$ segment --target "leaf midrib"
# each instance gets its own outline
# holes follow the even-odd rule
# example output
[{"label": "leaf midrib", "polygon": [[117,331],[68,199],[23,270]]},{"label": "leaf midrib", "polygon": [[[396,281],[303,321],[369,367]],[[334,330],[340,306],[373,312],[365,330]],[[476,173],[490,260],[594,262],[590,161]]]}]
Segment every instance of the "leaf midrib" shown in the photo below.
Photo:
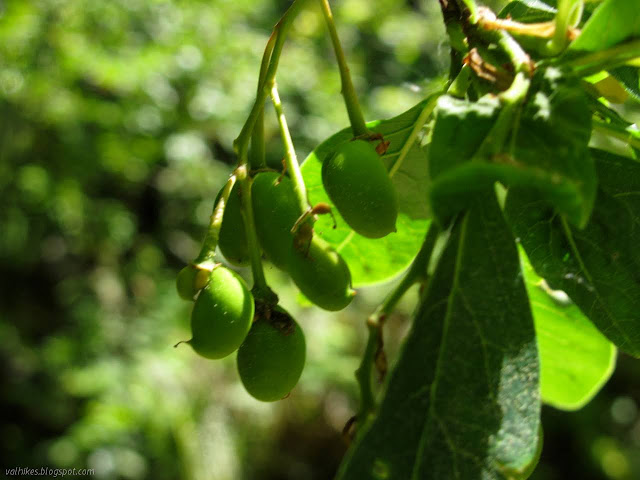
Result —
[{"label": "leaf midrib", "polygon": [[[451,314],[454,298],[453,292],[458,288],[462,257],[462,252],[465,238],[467,234],[468,212],[463,220],[457,246],[456,259],[454,270],[454,274],[447,303],[447,311],[444,321],[434,375],[429,394],[429,407],[417,451],[418,455],[423,449],[430,417],[435,419],[444,435],[451,452],[453,461],[455,478],[459,479],[459,470],[455,446],[450,439],[443,425],[441,420],[435,411],[435,407],[436,395],[441,375],[441,367],[445,355],[443,346],[448,333],[451,320]],[[418,471],[417,467],[421,465],[421,457],[417,456],[412,475],[412,480],[417,480]]]}]

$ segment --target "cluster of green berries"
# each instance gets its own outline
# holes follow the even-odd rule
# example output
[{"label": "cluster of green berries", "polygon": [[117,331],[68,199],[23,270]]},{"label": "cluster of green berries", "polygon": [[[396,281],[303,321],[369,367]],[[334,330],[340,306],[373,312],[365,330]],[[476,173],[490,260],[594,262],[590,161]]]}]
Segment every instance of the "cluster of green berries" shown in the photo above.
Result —
[{"label": "cluster of green berries", "polygon": [[[177,288],[181,297],[195,301],[191,316],[192,338],[186,342],[201,356],[212,359],[222,358],[236,351],[238,371],[246,390],[258,400],[274,401],[285,397],[296,384],[303,370],[305,359],[305,337],[299,325],[285,310],[278,306],[256,309],[254,298],[243,279],[233,271],[220,265],[209,271],[190,264],[180,272],[177,279]],[[336,311],[345,308],[355,295],[348,266],[338,252],[328,243],[313,233],[313,218],[301,210],[291,179],[276,172],[267,171],[256,174],[251,183],[250,199],[261,253],[278,268],[288,273],[301,292],[312,302],[325,310]],[[369,238],[380,238],[394,231],[398,212],[396,193],[380,157],[371,143],[364,140],[355,140],[342,145],[323,163],[322,174],[323,184],[331,200],[349,226],[358,233]],[[230,263],[241,266],[247,265],[251,256],[242,214],[243,193],[241,184],[236,184],[230,192],[219,233],[218,248]]]},{"label": "cluster of green berries", "polygon": [[177,279],[177,289],[182,298],[195,301],[191,316],[192,338],[186,342],[201,356],[210,359],[221,359],[237,351],[237,367],[243,384],[250,394],[260,401],[274,401],[285,397],[296,384],[304,367],[306,347],[304,334],[295,320],[281,307],[274,307],[270,312],[257,316],[253,297],[244,280],[236,273],[220,264],[211,271],[202,270],[190,265],[181,270]]}]

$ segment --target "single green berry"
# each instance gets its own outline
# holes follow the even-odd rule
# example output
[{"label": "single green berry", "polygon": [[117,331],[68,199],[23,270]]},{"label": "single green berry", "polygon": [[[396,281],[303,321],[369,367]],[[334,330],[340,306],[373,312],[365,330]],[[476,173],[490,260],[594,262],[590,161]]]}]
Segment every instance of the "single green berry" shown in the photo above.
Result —
[{"label": "single green berry", "polygon": [[206,270],[200,269],[191,264],[184,267],[178,274],[176,281],[177,290],[180,297],[186,300],[193,301],[194,297],[201,289],[205,287],[208,282],[210,273]]},{"label": "single green berry", "polygon": [[274,172],[264,172],[259,174],[253,179],[252,192],[252,201],[256,231],[261,246],[269,260],[280,269],[286,270],[292,252],[294,235],[290,232],[296,221],[302,214],[296,198],[291,180],[287,177],[282,177]]},{"label": "single green berry", "polygon": [[237,350],[246,337],[252,323],[254,314],[254,299],[245,282],[238,274],[222,266],[218,266],[211,272],[209,282],[197,298],[191,314],[192,337],[188,342],[199,355],[212,359],[222,358]]},{"label": "single green berry", "polygon": [[[241,211],[241,189],[239,184],[236,184],[232,190],[225,208],[223,219],[219,234],[218,246],[221,252],[228,261],[234,265],[243,266],[248,265],[250,256],[245,227]],[[221,195],[222,189],[216,199],[216,205]]]},{"label": "single green berry", "polygon": [[352,300],[355,292],[351,287],[351,278],[349,268],[341,256],[324,240],[317,236],[313,236],[305,249],[301,244],[298,249],[293,249],[287,270],[295,284],[308,299],[321,308],[331,311],[337,311],[346,307]]},{"label": "single green berry", "polygon": [[340,145],[335,153],[324,161],[322,167],[322,179],[325,190],[347,224],[357,233],[368,238],[381,238],[396,230],[396,223],[398,212],[397,194],[382,160],[371,143],[363,140],[356,140]]},{"label": "single green berry", "polygon": [[283,308],[277,307],[272,312],[269,320],[262,318],[257,320],[253,325],[247,337],[239,349],[237,357],[237,367],[242,382],[245,388],[254,398],[266,402],[279,400],[286,396],[296,385],[301,375],[304,366],[306,353],[305,338],[301,328],[289,314]]}]

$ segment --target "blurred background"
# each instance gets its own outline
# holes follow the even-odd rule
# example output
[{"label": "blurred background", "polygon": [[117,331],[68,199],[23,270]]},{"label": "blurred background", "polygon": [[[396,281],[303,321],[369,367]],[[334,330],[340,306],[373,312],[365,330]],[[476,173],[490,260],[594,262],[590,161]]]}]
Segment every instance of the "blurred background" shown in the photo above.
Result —
[{"label": "blurred background", "polygon": [[[216,362],[198,358],[189,347],[172,348],[177,341],[189,338],[189,304],[176,296],[175,273],[198,252],[214,199],[235,162],[232,147],[253,101],[260,58],[271,28],[290,2],[278,0],[0,0],[0,394],[3,416],[0,432],[1,475],[9,467],[94,468],[96,477],[106,479],[197,479],[222,480],[331,479],[345,450],[340,431],[358,407],[354,372],[363,348],[364,320],[390,284],[363,289],[348,310],[329,314],[303,303],[286,277],[268,266],[267,277],[307,334],[308,360],[301,381],[288,399],[265,405],[246,395],[235,373],[235,356]],[[334,11],[367,119],[390,117],[404,111],[441,86],[448,69],[448,45],[436,0],[335,0]],[[621,355],[614,377],[588,406],[573,414],[544,407],[545,449],[534,479],[640,479],[640,363]],[[340,82],[320,11],[314,4],[298,18],[282,59],[278,81],[299,157],[349,122],[339,93]],[[413,291],[388,323],[388,355],[393,359],[416,300]],[[283,155],[274,115],[267,109],[268,161],[277,167]]]}]

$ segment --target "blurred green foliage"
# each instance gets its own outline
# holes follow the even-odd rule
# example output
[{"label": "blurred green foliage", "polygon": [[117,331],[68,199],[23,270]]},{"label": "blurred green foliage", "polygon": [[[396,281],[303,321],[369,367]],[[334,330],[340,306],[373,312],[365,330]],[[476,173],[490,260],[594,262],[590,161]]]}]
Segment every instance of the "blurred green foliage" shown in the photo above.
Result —
[{"label": "blurred green foliage", "polygon": [[[99,479],[330,479],[345,448],[339,432],[358,406],[353,374],[363,345],[364,319],[389,285],[363,290],[348,310],[332,315],[301,304],[291,283],[273,267],[266,271],[287,308],[300,322],[307,336],[308,361],[300,383],[288,400],[264,405],[247,396],[236,376],[234,356],[217,363],[200,359],[186,345],[173,350],[172,345],[188,336],[189,304],[178,299],[173,282],[178,269],[195,256],[217,192],[233,166],[232,141],[239,132],[253,100],[261,54],[271,28],[289,2],[281,0],[108,0],[0,0],[0,345],[3,422],[0,431],[2,467],[27,466],[94,468]],[[448,67],[448,47],[437,2],[429,0],[336,0],[335,13],[367,119],[390,117],[410,107],[440,85]],[[619,369],[609,387],[582,411],[571,415],[550,410],[545,413],[545,451],[536,478],[628,479],[640,477],[640,381],[636,363],[621,357]],[[320,11],[313,7],[301,13],[284,54],[278,79],[300,158],[348,121],[339,93],[340,83]],[[409,297],[389,324],[388,355],[393,359],[413,304]],[[282,154],[275,119],[267,108],[268,161],[278,167]]]}]

